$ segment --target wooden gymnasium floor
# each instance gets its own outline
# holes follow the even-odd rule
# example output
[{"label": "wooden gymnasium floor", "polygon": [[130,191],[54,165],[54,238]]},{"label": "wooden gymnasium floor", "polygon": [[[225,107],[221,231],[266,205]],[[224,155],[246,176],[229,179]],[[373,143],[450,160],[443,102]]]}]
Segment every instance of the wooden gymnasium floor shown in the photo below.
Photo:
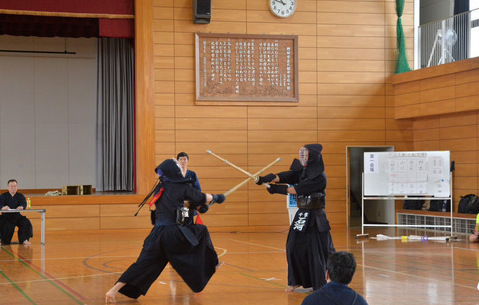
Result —
[{"label": "wooden gymnasium floor", "polygon": [[[27,248],[17,244],[0,247],[0,304],[104,304],[104,294],[115,282],[120,274],[136,259],[144,239],[148,232],[144,230],[106,231],[47,232],[45,246],[41,246],[38,235],[32,240],[33,244]],[[332,231],[336,249],[353,252],[357,258],[358,268],[351,287],[363,295],[370,304],[443,304],[479,304],[479,292],[476,287],[479,280],[479,244],[471,244],[465,240],[467,236],[458,236],[463,240],[451,242],[403,242],[399,240],[378,241],[373,239],[361,241],[355,238],[360,229],[341,231],[337,229]],[[300,305],[306,294],[284,292],[287,282],[287,270],[284,247],[287,233],[247,233],[236,232],[232,233],[212,233],[213,243],[225,264],[213,277],[203,292],[195,295],[168,266],[146,295],[135,301],[119,295],[117,299],[118,304],[167,304],[190,305],[228,304],[249,305]],[[364,230],[372,237],[379,233],[394,236],[421,233],[421,231],[395,233],[395,229],[387,228],[372,230]]]}]

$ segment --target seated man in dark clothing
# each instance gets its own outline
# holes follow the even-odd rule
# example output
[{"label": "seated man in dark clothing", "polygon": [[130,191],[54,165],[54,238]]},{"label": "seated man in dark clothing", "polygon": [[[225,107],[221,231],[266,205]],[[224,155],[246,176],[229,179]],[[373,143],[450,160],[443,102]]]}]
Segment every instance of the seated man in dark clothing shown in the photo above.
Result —
[{"label": "seated man in dark clothing", "polygon": [[303,301],[301,305],[338,305],[342,304],[349,305],[368,305],[364,298],[352,289],[347,286],[351,282],[356,269],[356,262],[352,253],[346,252],[336,252],[329,255],[327,262],[327,267],[326,276],[327,284],[306,297]]},{"label": "seated man in dark clothing", "polygon": [[[16,227],[18,227],[18,235],[19,243],[27,246],[31,244],[29,240],[33,237],[32,223],[27,218],[19,213],[2,213],[0,221],[0,228],[1,244],[6,245],[10,244]],[[26,200],[23,194],[17,193],[18,185],[17,181],[14,179],[8,180],[8,191],[0,195],[0,211],[11,210],[13,209],[18,210],[24,210],[27,206]]]}]

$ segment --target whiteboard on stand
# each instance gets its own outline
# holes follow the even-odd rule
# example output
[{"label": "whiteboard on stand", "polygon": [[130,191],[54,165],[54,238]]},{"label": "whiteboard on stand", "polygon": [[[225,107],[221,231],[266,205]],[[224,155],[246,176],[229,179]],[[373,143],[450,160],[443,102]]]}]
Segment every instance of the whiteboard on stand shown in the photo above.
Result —
[{"label": "whiteboard on stand", "polygon": [[451,196],[450,187],[450,151],[411,151],[409,152],[364,152],[364,188],[363,192],[364,196],[429,196],[445,198]]}]

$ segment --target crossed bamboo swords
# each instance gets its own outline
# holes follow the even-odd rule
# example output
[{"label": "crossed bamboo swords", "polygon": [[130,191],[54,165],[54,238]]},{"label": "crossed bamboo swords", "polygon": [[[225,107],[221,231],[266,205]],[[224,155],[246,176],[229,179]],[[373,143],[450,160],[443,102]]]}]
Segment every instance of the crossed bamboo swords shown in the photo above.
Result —
[{"label": "crossed bamboo swords", "polygon": [[[224,194],[225,197],[229,195],[241,187],[246,184],[251,180],[253,180],[257,182],[259,178],[259,175],[265,171],[281,160],[281,158],[278,158],[260,170],[254,174],[252,174],[245,170],[239,167],[225,159],[215,154],[209,150],[207,150],[207,153],[217,158],[225,163],[229,165],[248,176],[248,178],[242,182],[232,188],[225,193]],[[269,187],[269,184],[264,184],[268,187]]]}]

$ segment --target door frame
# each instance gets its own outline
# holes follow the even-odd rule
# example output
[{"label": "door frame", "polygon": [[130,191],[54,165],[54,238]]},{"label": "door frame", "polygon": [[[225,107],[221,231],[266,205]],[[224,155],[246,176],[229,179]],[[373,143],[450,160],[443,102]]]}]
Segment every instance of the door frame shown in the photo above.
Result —
[{"label": "door frame", "polygon": [[[377,151],[381,152],[388,151],[394,151],[394,145],[364,146],[356,145],[358,146],[346,146],[346,200],[347,222],[347,227],[350,228],[351,222],[351,176],[350,172],[351,168],[351,150],[356,149],[360,150],[363,152],[373,152]],[[360,175],[360,179],[362,179],[362,175]],[[357,199],[362,199],[361,197]],[[362,180],[361,183],[362,186]]]}]

